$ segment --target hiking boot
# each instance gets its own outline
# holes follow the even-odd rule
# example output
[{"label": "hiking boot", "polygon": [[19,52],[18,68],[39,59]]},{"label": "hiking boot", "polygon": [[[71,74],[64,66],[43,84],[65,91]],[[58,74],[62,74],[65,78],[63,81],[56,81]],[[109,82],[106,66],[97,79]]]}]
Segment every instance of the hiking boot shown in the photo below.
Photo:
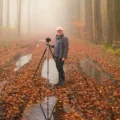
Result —
[{"label": "hiking boot", "polygon": [[65,82],[61,82],[60,85],[60,86],[64,86],[65,84]]}]

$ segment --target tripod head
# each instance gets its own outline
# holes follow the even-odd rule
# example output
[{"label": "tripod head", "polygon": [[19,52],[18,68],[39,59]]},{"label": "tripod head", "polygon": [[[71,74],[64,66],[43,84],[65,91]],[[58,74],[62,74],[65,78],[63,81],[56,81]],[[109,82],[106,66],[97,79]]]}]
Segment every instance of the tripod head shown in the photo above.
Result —
[{"label": "tripod head", "polygon": [[51,40],[52,39],[48,37],[47,39],[46,37],[46,41],[48,44]]}]

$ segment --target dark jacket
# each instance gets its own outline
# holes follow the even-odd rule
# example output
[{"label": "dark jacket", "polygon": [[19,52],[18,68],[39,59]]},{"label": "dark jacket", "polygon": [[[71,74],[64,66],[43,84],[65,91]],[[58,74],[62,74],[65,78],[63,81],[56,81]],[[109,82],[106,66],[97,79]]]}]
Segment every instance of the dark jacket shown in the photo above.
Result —
[{"label": "dark jacket", "polygon": [[[69,45],[69,41],[67,37],[63,35],[60,36],[56,35],[56,40],[58,39],[60,39],[60,53],[58,57],[61,58],[67,58]],[[55,52],[55,45],[53,45],[52,46],[54,49]],[[56,42],[55,40],[55,44],[56,44]],[[58,38],[59,37],[61,38]],[[55,57],[56,57],[56,56],[55,55]]]}]

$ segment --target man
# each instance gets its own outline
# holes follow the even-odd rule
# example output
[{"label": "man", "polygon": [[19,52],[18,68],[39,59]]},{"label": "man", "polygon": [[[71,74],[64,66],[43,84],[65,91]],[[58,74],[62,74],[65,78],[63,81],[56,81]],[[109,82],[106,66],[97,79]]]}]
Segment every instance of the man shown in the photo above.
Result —
[{"label": "man", "polygon": [[56,66],[59,74],[59,83],[55,85],[58,85],[56,86],[63,85],[65,84],[65,77],[64,68],[63,70],[64,63],[67,58],[68,52],[69,43],[68,38],[64,35],[63,30],[63,28],[62,27],[58,27],[57,29],[57,33],[56,38],[55,45],[51,47],[54,47],[54,54]]}]

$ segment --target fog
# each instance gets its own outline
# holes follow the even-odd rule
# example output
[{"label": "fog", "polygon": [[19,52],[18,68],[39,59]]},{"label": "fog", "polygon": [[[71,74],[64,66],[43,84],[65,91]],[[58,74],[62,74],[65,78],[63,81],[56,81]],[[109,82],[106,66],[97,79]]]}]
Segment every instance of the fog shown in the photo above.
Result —
[{"label": "fog", "polygon": [[[71,2],[74,4],[70,4],[68,0],[21,0],[21,2],[18,0],[3,0],[3,27],[6,27],[9,23],[9,28],[16,29],[20,29],[21,34],[26,34],[30,33],[30,34],[34,33],[38,34],[39,33],[43,33],[47,32],[54,33],[56,29],[56,27],[60,26],[64,28],[66,32],[70,31],[70,27],[72,27],[72,22],[75,22],[75,19],[77,19],[77,17],[75,13],[77,13],[76,4],[77,3],[72,0]],[[20,28],[17,28],[18,24],[20,24]],[[81,9],[82,10],[83,10],[82,6]],[[84,6],[83,4],[80,5]],[[69,9],[72,8],[71,10]],[[71,13],[71,17],[70,15]],[[21,19],[18,19],[19,18]]]},{"label": "fog", "polygon": [[[120,47],[120,0],[0,0],[0,120],[39,120],[43,119],[50,120],[49,115],[54,116],[54,120],[120,120]],[[64,35],[56,31],[57,27],[62,27]],[[45,102],[47,97],[47,103]],[[46,41],[45,39],[49,37]],[[53,110],[53,105],[55,106]]]},{"label": "fog", "polygon": [[[56,34],[56,28],[59,26],[63,27],[65,34],[70,35],[71,35],[80,39],[85,39],[95,43],[99,43],[104,41],[111,45],[112,45],[114,41],[119,41],[120,29],[119,5],[119,0],[113,1],[113,3],[108,1],[109,0],[0,0],[0,31],[2,27],[2,31],[5,29],[5,33],[6,31],[10,31],[6,33],[10,35],[12,30],[12,34],[21,36],[24,35],[43,35],[47,36]],[[0,32],[0,34],[3,34],[4,32]]]}]

